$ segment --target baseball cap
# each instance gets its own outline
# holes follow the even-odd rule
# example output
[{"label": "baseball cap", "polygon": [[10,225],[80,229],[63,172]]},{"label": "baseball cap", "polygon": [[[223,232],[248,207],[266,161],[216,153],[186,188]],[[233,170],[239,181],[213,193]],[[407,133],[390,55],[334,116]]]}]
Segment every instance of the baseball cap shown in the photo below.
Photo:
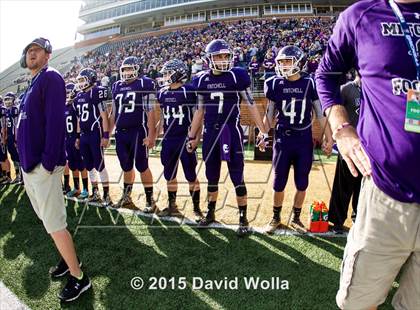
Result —
[{"label": "baseball cap", "polygon": [[27,45],[23,51],[24,56],[28,50],[30,47],[30,46],[34,44],[37,45],[42,48],[48,53],[52,53],[52,48],[51,44],[49,40],[41,37],[40,37],[33,40]]}]

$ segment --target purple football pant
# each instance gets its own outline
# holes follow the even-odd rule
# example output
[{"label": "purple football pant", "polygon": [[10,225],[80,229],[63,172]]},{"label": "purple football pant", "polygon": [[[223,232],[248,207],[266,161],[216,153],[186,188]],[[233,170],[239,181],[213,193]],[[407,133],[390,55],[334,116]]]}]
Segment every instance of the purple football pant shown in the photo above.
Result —
[{"label": "purple football pant", "polygon": [[136,169],[141,173],[148,169],[148,148],[143,145],[143,141],[147,136],[147,129],[144,127],[138,127],[140,128],[117,129],[115,133],[116,145],[116,150],[120,165],[123,171],[127,172],[132,170],[135,162]]},{"label": "purple football pant", "polygon": [[101,146],[101,133],[99,129],[95,129],[94,131],[90,132],[85,132],[81,134],[80,141],[80,152],[82,156],[85,168],[90,171],[94,168],[99,172],[105,168],[105,165],[103,149]]},{"label": "purple football pant", "polygon": [[186,148],[186,138],[182,139],[164,139],[162,143],[161,162],[164,167],[164,176],[167,181],[174,179],[176,177],[179,162],[180,160],[184,171],[185,178],[189,182],[194,182],[197,177],[196,171],[197,161],[196,152],[189,153]]},{"label": "purple football pant", "polygon": [[13,136],[8,136],[7,143],[7,150],[10,155],[11,158],[13,162],[19,162],[19,157],[17,149],[15,143],[15,137]]},{"label": "purple football pant", "polygon": [[[217,130],[209,126],[207,126],[204,131],[203,138],[203,158],[205,162],[206,172],[206,177],[209,184],[218,184],[220,178],[221,164],[220,137],[220,130]],[[244,163],[243,140],[243,131],[238,122],[232,124],[228,124],[230,132],[230,144],[229,149],[230,161],[227,161],[228,170],[231,180],[235,187],[244,184]]]},{"label": "purple football pant", "polygon": [[7,158],[7,145],[0,144],[0,162],[5,162]]},{"label": "purple football pant", "polygon": [[291,135],[289,136],[276,132],[273,156],[274,176],[273,190],[277,192],[281,192],[285,189],[288,179],[290,168],[293,164],[294,170],[294,178],[296,189],[300,191],[304,191],[307,189],[309,181],[309,174],[312,166],[313,156],[313,149],[312,134],[310,133],[303,135]]},{"label": "purple football pant", "polygon": [[80,150],[77,150],[75,146],[76,136],[72,135],[74,136],[66,136],[65,145],[66,143],[66,157],[68,165],[70,170],[74,171],[77,170],[82,171],[85,169],[84,164]]}]

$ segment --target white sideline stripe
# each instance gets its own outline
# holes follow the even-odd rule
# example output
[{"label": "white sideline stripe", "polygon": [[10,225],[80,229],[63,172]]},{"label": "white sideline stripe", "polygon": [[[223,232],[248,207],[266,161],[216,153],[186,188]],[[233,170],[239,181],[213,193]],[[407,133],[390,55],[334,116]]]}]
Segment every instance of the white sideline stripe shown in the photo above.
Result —
[{"label": "white sideline stripe", "polygon": [[26,306],[23,302],[18,299],[16,295],[7,288],[1,280],[0,281],[0,308],[1,310],[5,309],[10,310],[30,310],[30,308]]},{"label": "white sideline stripe", "polygon": [[[238,225],[228,225],[217,222],[213,223],[208,226],[204,228],[200,228],[196,226],[197,224],[196,222],[187,218],[171,217],[159,217],[155,214],[145,213],[139,210],[134,210],[122,208],[111,208],[107,207],[108,209],[116,211],[122,214],[133,214],[143,216],[141,217],[153,218],[157,220],[163,220],[171,222],[175,222],[179,224],[183,224],[193,226],[198,229],[206,229],[211,228],[224,229],[228,229],[234,231],[238,228]],[[277,229],[272,235],[298,236],[321,237],[347,238],[348,233],[344,232],[343,234],[337,235],[332,232],[322,233],[312,233],[308,232],[304,234],[298,232],[290,229]],[[264,227],[254,227],[250,226],[250,231],[253,233],[266,234]],[[83,202],[78,201],[77,198],[71,198],[65,197],[65,199],[74,201],[83,204]],[[94,206],[106,209],[97,203],[91,203],[90,206]],[[84,225],[78,225],[80,228],[84,227]],[[171,227],[166,226],[167,229]]]}]

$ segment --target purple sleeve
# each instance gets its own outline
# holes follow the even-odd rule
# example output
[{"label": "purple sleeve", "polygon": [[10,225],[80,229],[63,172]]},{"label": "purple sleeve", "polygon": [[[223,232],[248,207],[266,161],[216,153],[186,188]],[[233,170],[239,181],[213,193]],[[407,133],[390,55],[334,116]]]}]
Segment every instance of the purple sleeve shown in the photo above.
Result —
[{"label": "purple sleeve", "polygon": [[321,103],[323,112],[328,108],[335,104],[341,104],[339,83],[340,77],[352,68],[356,66],[355,37],[354,28],[357,21],[355,15],[351,16],[352,11],[350,6],[350,9],[348,9],[340,15],[328,44],[326,51],[316,72],[316,86]]},{"label": "purple sleeve", "polygon": [[234,70],[234,73],[236,76],[238,88],[239,91],[245,90],[249,87],[251,86],[251,81],[250,77],[248,73],[245,69],[239,68],[237,69],[239,70]]},{"label": "purple sleeve", "polygon": [[45,129],[45,146],[42,155],[42,164],[45,169],[52,172],[57,164],[60,162],[61,152],[56,149],[62,147],[64,150],[65,126],[65,111],[66,93],[64,80],[57,72],[48,72],[47,85],[44,90],[45,108],[44,112],[46,124]]},{"label": "purple sleeve", "polygon": [[274,83],[273,79],[269,79],[264,82],[264,93],[266,98],[272,101],[275,101],[275,96],[273,96],[273,89],[272,91],[273,83]]}]

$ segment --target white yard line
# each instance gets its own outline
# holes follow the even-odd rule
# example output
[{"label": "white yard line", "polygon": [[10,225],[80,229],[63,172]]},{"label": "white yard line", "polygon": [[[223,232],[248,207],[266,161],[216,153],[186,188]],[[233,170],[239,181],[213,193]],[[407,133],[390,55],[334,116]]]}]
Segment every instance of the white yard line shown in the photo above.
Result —
[{"label": "white yard line", "polygon": [[23,302],[18,299],[16,295],[7,288],[1,280],[0,281],[0,310],[29,310],[30,308],[26,306]]}]

